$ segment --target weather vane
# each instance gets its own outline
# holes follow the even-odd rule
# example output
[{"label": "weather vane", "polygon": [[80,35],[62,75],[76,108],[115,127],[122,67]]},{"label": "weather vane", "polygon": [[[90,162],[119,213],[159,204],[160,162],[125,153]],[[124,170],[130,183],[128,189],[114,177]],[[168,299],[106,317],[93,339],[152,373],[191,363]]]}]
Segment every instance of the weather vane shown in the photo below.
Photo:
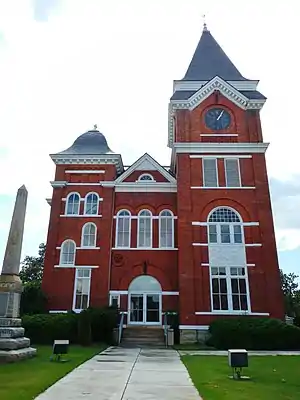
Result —
[{"label": "weather vane", "polygon": [[205,14],[202,15],[203,21],[203,31],[207,31],[206,16]]},{"label": "weather vane", "polygon": [[94,124],[94,129],[97,130],[97,124]]}]

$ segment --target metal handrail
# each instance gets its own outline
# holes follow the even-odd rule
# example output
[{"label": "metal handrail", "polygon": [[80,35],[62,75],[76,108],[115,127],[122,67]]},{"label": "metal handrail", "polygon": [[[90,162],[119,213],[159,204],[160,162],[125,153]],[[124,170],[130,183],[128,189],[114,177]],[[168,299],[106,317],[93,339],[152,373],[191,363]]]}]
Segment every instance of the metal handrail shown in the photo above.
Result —
[{"label": "metal handrail", "polygon": [[122,337],[123,325],[124,321],[124,317],[125,313],[121,313],[121,319],[119,324],[118,337],[118,345],[120,345]]}]

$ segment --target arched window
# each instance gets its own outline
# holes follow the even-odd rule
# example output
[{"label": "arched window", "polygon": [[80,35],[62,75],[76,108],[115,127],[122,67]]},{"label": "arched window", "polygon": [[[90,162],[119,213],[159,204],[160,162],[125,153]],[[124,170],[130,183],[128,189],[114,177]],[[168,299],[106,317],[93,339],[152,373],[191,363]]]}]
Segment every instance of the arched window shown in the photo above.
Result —
[{"label": "arched window", "polygon": [[138,247],[151,248],[152,246],[152,213],[148,210],[143,210],[139,212],[138,217],[138,236],[137,245]]},{"label": "arched window", "polygon": [[85,196],[84,214],[87,215],[97,215],[98,213],[99,197],[97,193],[90,193]]},{"label": "arched window", "polygon": [[75,243],[73,240],[69,240],[69,239],[63,242],[61,246],[60,259],[60,265],[74,265],[75,263],[76,244]]},{"label": "arched window", "polygon": [[155,181],[152,175],[150,174],[143,174],[139,176],[138,181],[150,181],[154,182]]},{"label": "arched window", "polygon": [[70,193],[67,198],[66,202],[65,213],[67,215],[78,215],[80,210],[80,195],[77,193]]},{"label": "arched window", "polygon": [[214,210],[210,215],[208,219],[208,231],[209,243],[228,244],[233,244],[231,243],[239,244],[243,243],[243,239],[242,222],[237,212],[229,208],[221,207]]},{"label": "arched window", "polygon": [[162,248],[173,248],[174,246],[174,222],[173,213],[169,210],[164,210],[160,212],[159,217],[159,247]]},{"label": "arched window", "polygon": [[97,228],[95,224],[93,223],[87,223],[83,226],[82,230],[81,245],[81,247],[95,247],[96,245],[96,238]]},{"label": "arched window", "polygon": [[131,213],[127,210],[122,210],[117,213],[116,227],[116,247],[130,248],[131,224]]}]

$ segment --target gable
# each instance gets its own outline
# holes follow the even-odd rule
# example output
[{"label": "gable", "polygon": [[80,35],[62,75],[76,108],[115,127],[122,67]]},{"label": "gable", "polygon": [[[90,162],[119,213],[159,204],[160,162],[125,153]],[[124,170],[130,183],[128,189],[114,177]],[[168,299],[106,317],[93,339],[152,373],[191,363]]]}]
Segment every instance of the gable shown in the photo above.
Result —
[{"label": "gable", "polygon": [[[144,173],[148,173],[154,177],[154,181],[158,182],[165,182],[176,183],[176,179],[163,167],[147,153],[146,153],[133,164],[121,175],[117,178],[116,183],[127,182],[134,182],[138,181],[139,176]],[[144,184],[148,181],[143,181]],[[153,181],[148,183],[155,183]]]}]

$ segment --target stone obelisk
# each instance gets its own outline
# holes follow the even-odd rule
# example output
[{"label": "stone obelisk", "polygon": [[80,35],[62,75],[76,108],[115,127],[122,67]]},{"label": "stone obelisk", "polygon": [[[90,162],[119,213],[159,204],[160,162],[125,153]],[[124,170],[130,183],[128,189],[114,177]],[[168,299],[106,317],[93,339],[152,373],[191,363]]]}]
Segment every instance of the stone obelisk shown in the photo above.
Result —
[{"label": "stone obelisk", "polygon": [[0,362],[7,362],[16,361],[36,355],[36,350],[30,347],[30,339],[24,337],[24,328],[21,327],[21,320],[19,317],[20,301],[22,290],[22,283],[19,276],[19,272],[25,219],[28,193],[24,185],[18,189],[7,244],[0,279]]}]

